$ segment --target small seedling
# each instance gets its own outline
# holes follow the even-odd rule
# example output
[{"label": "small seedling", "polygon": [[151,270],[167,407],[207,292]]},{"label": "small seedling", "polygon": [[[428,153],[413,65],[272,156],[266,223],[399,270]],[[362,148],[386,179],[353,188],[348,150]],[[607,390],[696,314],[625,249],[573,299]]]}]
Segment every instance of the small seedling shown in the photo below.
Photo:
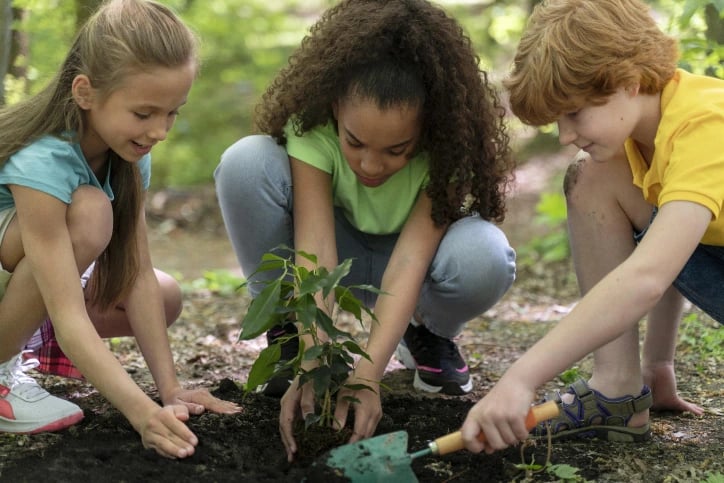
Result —
[{"label": "small seedling", "polygon": [[[310,415],[305,421],[307,426],[316,423],[320,425],[331,425],[333,421],[333,400],[339,389],[346,388],[353,390],[373,390],[365,384],[346,384],[349,374],[354,370],[354,355],[370,360],[369,356],[359,345],[351,334],[336,327],[330,315],[334,313],[334,300],[342,311],[348,312],[363,326],[363,314],[367,314],[372,321],[376,322],[375,314],[353,295],[352,288],[382,293],[371,285],[342,286],[340,282],[350,271],[352,260],[348,258],[332,270],[319,266],[315,255],[283,246],[277,250],[265,254],[258,269],[250,278],[261,274],[278,273],[278,275],[263,281],[243,283],[259,283],[264,286],[258,296],[253,299],[242,323],[241,339],[253,339],[277,325],[295,321],[298,328],[298,334],[279,338],[279,344],[272,344],[261,352],[251,369],[245,389],[251,391],[271,378],[290,372],[299,377],[300,387],[309,382],[313,385],[316,400],[320,406],[319,414]],[[300,342],[297,357],[280,365],[281,344],[293,337],[298,337]],[[292,261],[294,255],[309,260],[313,266],[311,270]],[[305,347],[302,339],[305,335],[313,341],[309,347]],[[289,252],[289,257],[279,256],[278,252]],[[322,306],[317,303],[323,299]]]}]

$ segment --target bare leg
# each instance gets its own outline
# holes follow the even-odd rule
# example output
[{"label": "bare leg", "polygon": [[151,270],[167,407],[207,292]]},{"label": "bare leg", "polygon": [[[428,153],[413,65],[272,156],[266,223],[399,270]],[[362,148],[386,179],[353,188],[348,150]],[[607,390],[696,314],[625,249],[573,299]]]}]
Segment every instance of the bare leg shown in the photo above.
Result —
[{"label": "bare leg", "polygon": [[[567,200],[569,233],[574,263],[581,293],[584,295],[607,274],[626,259],[634,250],[633,230],[648,226],[653,207],[644,200],[640,190],[632,184],[632,173],[623,154],[621,158],[603,163],[594,162],[588,156],[573,163],[567,172],[565,186]],[[609,397],[615,397],[640,394],[643,383],[640,365],[638,328],[633,328],[613,341],[594,352],[594,369],[589,385]],[[644,424],[648,416],[646,411],[634,416],[630,422],[632,426]]]},{"label": "bare leg", "polygon": [[[95,326],[99,334],[103,338],[129,336],[134,336],[125,312],[124,302],[112,309],[101,312],[96,306],[88,304],[87,307],[89,315]],[[180,314],[182,309],[182,294],[179,285],[173,277],[166,273],[156,269],[155,272],[158,279],[163,297],[167,327],[171,325],[176,321]]]},{"label": "bare leg", "polygon": [[648,316],[647,330],[644,342],[642,367],[644,382],[651,387],[653,395],[653,404],[652,409],[660,410],[689,411],[698,415],[703,414],[703,409],[697,405],[681,399],[678,395],[674,367],[674,361],[678,329],[683,309],[683,298],[673,285],[664,295],[658,304],[651,311]]},{"label": "bare leg", "polygon": [[[10,224],[0,247],[0,259],[5,270],[13,273],[5,293],[0,303],[0,363],[19,353],[36,330],[48,315],[23,249],[18,221],[16,217]],[[69,231],[78,268],[80,274],[100,255],[109,241],[112,233],[112,212],[109,200],[103,192],[90,186],[85,186],[77,189],[74,193],[66,215]]]}]

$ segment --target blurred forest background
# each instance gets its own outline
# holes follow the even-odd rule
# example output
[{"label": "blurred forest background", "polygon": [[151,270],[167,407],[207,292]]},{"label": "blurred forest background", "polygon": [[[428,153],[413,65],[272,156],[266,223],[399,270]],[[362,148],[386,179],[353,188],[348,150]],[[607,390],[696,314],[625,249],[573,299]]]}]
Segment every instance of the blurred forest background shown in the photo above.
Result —
[{"label": "blurred forest background", "polygon": [[[268,84],[323,10],[334,4],[337,0],[160,0],[174,9],[202,37],[202,72],[167,141],[154,148],[153,187],[186,187],[211,183],[213,171],[223,150],[237,139],[251,131],[254,106]],[[0,80],[0,105],[13,103],[38,91],[58,69],[72,41],[76,29],[102,0],[0,0]],[[489,71],[497,82],[506,75],[520,33],[532,8],[540,0],[437,0],[439,4],[461,21],[476,47],[483,68]],[[663,29],[681,40],[682,66],[695,72],[724,77],[724,0],[649,0]],[[521,126],[511,118],[511,130],[517,140],[521,162],[526,159],[522,140],[548,140],[556,150],[555,126],[549,126],[520,137]],[[546,144],[535,142],[536,149]]]}]

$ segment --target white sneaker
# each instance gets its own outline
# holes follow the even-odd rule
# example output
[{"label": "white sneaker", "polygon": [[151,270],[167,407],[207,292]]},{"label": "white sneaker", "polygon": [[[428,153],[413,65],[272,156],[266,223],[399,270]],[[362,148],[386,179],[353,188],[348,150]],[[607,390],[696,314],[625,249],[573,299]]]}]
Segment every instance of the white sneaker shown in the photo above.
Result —
[{"label": "white sneaker", "polygon": [[84,416],[82,410],[77,405],[51,395],[38,385],[36,381],[25,373],[39,365],[39,361],[34,358],[24,358],[23,354],[31,351],[24,351],[8,361],[0,364],[0,432],[15,433],[35,433],[60,430],[79,422]]}]

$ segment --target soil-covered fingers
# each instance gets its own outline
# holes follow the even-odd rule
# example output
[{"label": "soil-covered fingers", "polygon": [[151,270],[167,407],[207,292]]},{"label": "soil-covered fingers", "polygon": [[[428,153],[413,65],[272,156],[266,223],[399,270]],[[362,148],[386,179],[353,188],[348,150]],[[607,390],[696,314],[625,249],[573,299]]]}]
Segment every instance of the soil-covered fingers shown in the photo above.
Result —
[{"label": "soil-covered fingers", "polygon": [[243,411],[241,407],[235,403],[217,398],[211,394],[207,389],[195,389],[193,390],[183,390],[176,396],[177,402],[186,405],[190,412],[197,415],[202,413],[207,410],[217,413],[226,414],[234,414]]},{"label": "soil-covered fingers", "polygon": [[188,409],[181,405],[171,405],[164,407],[153,413],[141,430],[141,436],[144,447],[153,449],[162,456],[173,459],[191,456],[195,451],[195,447],[198,443],[198,439],[184,423],[189,417]]},{"label": "soil-covered fingers", "polygon": [[293,427],[295,419],[301,414],[306,415],[314,412],[314,396],[312,390],[304,391],[299,389],[298,381],[300,379],[296,378],[285,393],[281,400],[281,406],[279,418],[279,426],[281,438],[286,452],[288,461],[292,462],[297,449],[296,442],[293,435]]},{"label": "soil-covered fingers", "polygon": [[[358,401],[352,403],[355,407],[353,433],[348,443],[352,443],[372,436],[375,432],[377,426],[382,416],[382,412],[381,401],[378,393],[371,390],[361,390],[354,393],[353,396]],[[337,419],[336,413],[334,418]]]}]

